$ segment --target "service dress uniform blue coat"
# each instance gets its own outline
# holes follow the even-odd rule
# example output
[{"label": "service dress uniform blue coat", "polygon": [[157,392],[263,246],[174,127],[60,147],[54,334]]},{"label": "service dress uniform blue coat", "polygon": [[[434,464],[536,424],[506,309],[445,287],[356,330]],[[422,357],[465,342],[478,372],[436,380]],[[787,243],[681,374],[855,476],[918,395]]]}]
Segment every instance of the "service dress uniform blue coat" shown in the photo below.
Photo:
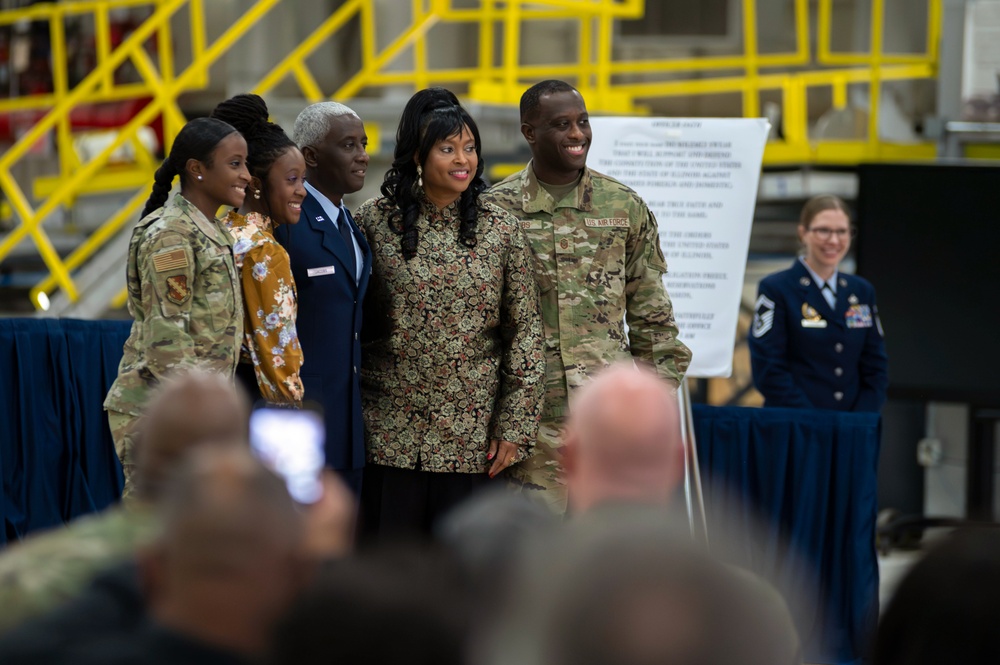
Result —
[{"label": "service dress uniform blue coat", "polygon": [[302,379],[305,400],[318,402],[323,407],[326,430],[326,465],[336,470],[356,493],[360,493],[361,473],[365,461],[364,430],[361,408],[360,384],[362,304],[370,275],[372,255],[368,243],[349,214],[347,220],[363,256],[359,280],[347,251],[354,252],[354,247],[349,248],[319,201],[309,192],[302,204],[299,224],[278,226],[274,236],[288,253],[298,294],[297,330],[303,353]]},{"label": "service dress uniform blue coat", "polygon": [[885,401],[888,382],[887,359],[873,286],[861,277],[838,273],[835,308],[831,308],[816,282],[800,259],[791,268],[768,276],[760,282],[749,344],[754,384],[765,398],[765,406],[826,409],[861,412],[879,412]]}]

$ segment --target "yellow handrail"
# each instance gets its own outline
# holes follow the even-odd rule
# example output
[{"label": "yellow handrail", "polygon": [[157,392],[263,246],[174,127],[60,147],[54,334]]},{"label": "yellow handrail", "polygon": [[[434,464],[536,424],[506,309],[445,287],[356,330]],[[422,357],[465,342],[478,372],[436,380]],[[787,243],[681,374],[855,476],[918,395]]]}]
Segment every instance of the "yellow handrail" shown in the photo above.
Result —
[{"label": "yellow handrail", "polygon": [[[57,126],[61,147],[72,145],[68,135],[69,112],[78,104],[90,100],[106,76],[108,69],[112,72],[148,39],[159,23],[166,21],[186,0],[166,0],[160,3],[150,20],[139,26],[114,52],[77,86],[69,92],[55,85],[55,106],[0,158],[0,186],[20,219],[20,223],[0,243],[0,262],[27,236],[31,236],[54,281],[74,300],[78,298],[75,283],[41,226],[42,221],[75,192],[78,186],[104,164],[111,152],[129,138],[125,130],[94,160],[71,175],[65,186],[58,189],[36,209],[31,206],[23,191],[11,175],[10,167],[25,155],[40,138]],[[34,7],[39,16],[46,16],[52,25],[61,25],[67,8],[71,5],[38,5]],[[54,69],[65,71],[65,52],[60,60],[53,57]],[[54,52],[60,49],[54,45]]]},{"label": "yellow handrail", "polygon": [[[0,158],[0,186],[21,221],[0,243],[0,262],[26,237],[31,237],[51,274],[31,291],[32,301],[40,307],[39,296],[58,286],[74,301],[79,295],[70,271],[79,267],[131,219],[144,198],[139,193],[64,260],[59,257],[41,225],[48,216],[74,196],[106,163],[109,156],[126,141],[138,146],[135,133],[159,114],[163,114],[167,146],[186,119],[176,103],[180,94],[204,84],[208,68],[225,53],[280,0],[259,0],[208,48],[201,51],[194,50],[191,64],[177,77],[173,76],[172,55],[169,48],[160,51],[160,69],[155,68],[143,45],[155,32],[163,42],[171,18],[182,6],[189,6],[191,26],[204,28],[201,0],[151,0],[156,10],[131,35],[102,59],[91,73],[71,91],[65,89],[64,80],[56,75],[52,109]],[[127,59],[131,59],[144,82],[139,91],[152,93],[152,100],[123,126],[108,146],[86,164],[80,164],[65,147],[72,144],[68,131],[69,112],[79,103],[101,97],[101,88],[108,92],[109,76]],[[35,209],[11,174],[11,166],[24,156],[33,144],[53,128],[58,130],[62,167],[72,170],[64,182]],[[81,9],[73,4],[52,6],[35,5],[31,17],[46,17],[54,24],[61,24],[66,8]],[[132,0],[112,0],[104,3],[86,3],[92,8],[141,4]],[[53,62],[64,71],[65,53],[54,45]],[[139,162],[152,176],[153,163],[149,155],[140,155]],[[54,43],[58,43],[59,30],[54,28]]]},{"label": "yellow handrail", "polygon": [[[159,94],[120,130],[116,139],[93,160],[70,179],[66,187],[72,187],[90,175],[102,165],[110,154],[141,127],[148,123],[163,108],[175,104],[180,93],[195,86],[202,78],[207,68],[226,52],[264,15],[281,0],[259,0],[234,23],[180,75],[170,82],[161,81]],[[96,242],[82,244],[66,261],[67,266],[75,268],[92,255],[103,243]],[[94,235],[102,234],[105,240],[113,236],[130,217],[119,213],[100,228]],[[38,294],[50,290],[54,285],[53,276],[38,284],[31,292],[33,302],[39,303]],[[124,207],[131,215],[145,199],[137,195]],[[75,291],[66,291],[73,299]],[[156,72],[146,72],[155,78]],[[67,288],[60,281],[59,286]],[[59,277],[54,275],[56,283]]]}]

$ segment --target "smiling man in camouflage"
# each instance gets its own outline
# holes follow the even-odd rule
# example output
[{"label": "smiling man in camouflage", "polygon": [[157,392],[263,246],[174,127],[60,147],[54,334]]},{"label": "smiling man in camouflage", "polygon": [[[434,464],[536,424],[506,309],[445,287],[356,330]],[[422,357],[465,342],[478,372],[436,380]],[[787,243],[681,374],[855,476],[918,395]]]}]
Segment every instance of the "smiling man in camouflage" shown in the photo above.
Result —
[{"label": "smiling man in camouflage", "polygon": [[672,306],[662,280],[667,268],[659,243],[656,219],[639,196],[623,184],[587,168],[586,160],[592,136],[585,102],[578,91],[562,81],[547,80],[527,89],[520,101],[521,129],[533,155],[527,167],[494,186],[486,197],[518,217],[534,254],[546,341],[546,396],[535,456],[509,470],[510,480],[528,490],[535,490],[558,512],[566,509],[566,492],[559,466],[560,433],[574,390],[583,385],[589,375],[617,361],[630,358],[650,364],[658,374],[677,386],[689,364],[692,353],[679,339]]}]

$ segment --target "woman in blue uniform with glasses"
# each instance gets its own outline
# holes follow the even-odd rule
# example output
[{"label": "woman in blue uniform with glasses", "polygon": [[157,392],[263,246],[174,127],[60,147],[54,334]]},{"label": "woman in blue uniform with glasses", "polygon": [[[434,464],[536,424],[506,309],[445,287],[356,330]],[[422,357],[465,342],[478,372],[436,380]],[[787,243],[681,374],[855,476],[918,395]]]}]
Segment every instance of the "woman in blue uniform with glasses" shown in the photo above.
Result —
[{"label": "woman in blue uniform with glasses", "polygon": [[754,384],[765,398],[765,406],[826,409],[861,412],[879,412],[885,401],[888,382],[887,359],[873,286],[868,281],[839,271],[839,265],[849,249],[854,232],[845,203],[835,195],[813,197],[803,208],[797,231],[806,251],[788,269],[768,276],[760,282],[749,344]]}]

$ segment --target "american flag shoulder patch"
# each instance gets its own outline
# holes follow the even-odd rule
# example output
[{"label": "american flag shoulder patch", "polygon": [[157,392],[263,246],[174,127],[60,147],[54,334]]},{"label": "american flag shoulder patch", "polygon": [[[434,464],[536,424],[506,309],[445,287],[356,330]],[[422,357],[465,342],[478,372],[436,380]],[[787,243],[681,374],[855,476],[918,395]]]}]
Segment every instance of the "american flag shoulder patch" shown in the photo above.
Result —
[{"label": "american flag shoulder patch", "polygon": [[176,270],[188,267],[189,263],[186,255],[183,249],[178,248],[173,250],[163,251],[154,255],[152,259],[155,272],[162,272]]}]

